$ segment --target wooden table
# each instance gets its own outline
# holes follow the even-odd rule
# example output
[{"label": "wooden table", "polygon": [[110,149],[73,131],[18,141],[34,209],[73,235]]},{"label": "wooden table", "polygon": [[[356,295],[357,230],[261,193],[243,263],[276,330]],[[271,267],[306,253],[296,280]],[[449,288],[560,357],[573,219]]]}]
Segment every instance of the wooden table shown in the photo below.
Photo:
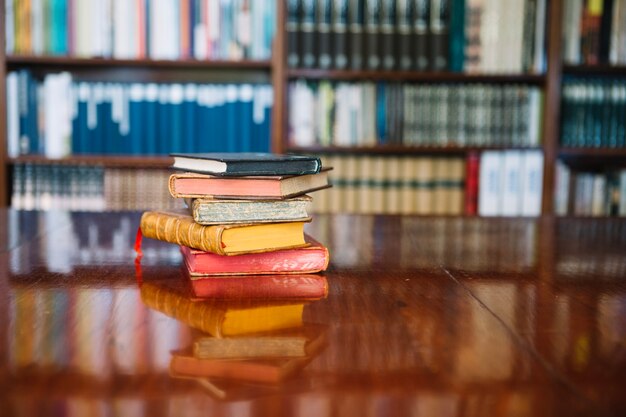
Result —
[{"label": "wooden table", "polygon": [[[219,395],[193,380],[172,379],[168,372],[171,351],[189,344],[189,327],[143,305],[137,288],[133,244],[140,213],[0,212],[0,284],[2,288],[0,344],[1,377],[0,414],[17,415],[38,414],[108,416],[214,415],[391,416],[471,416],[624,415],[626,408],[626,219],[500,219],[317,215],[307,230],[330,247],[332,263],[326,275],[330,288],[329,297],[305,306],[304,319],[328,327],[328,345],[295,377],[275,386],[249,385],[237,381],[225,382]],[[180,257],[175,246],[153,241],[144,241],[143,280],[181,277]]]}]

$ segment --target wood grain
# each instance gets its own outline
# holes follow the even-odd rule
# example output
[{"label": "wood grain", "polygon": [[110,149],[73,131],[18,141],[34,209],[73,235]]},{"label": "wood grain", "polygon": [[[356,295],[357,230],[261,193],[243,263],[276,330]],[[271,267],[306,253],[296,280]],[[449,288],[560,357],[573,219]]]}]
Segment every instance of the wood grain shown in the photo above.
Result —
[{"label": "wood grain", "polygon": [[53,405],[82,414],[107,415],[112,413],[159,416],[187,413],[269,415],[371,415],[522,416],[619,415],[625,413],[626,356],[623,349],[626,336],[626,219],[589,218],[489,219],[480,218],[319,215],[307,226],[308,232],[329,247],[332,262],[327,274],[329,297],[305,306],[304,321],[323,325],[327,330],[327,345],[297,376],[277,385],[249,385],[233,380],[195,381],[168,377],[170,351],[189,347],[196,334],[186,325],[142,305],[137,285],[138,271],[143,282],[180,282],[182,274],[179,251],[174,245],[144,239],[141,269],[135,269],[133,243],[141,213],[110,213],[20,212],[0,210],[0,275],[2,331],[0,345],[0,381],[3,391],[2,410],[8,415],[42,413]]}]

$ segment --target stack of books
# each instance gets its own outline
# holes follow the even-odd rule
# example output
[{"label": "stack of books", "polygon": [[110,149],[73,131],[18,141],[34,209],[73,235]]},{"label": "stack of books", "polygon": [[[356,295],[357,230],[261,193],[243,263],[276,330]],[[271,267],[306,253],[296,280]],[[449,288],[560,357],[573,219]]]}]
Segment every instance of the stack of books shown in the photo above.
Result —
[{"label": "stack of books", "polygon": [[[313,199],[305,193],[329,187],[328,170],[322,169],[319,157],[244,153],[239,154],[175,154],[173,168],[181,172],[170,175],[169,188],[172,197],[186,199],[189,212],[145,212],[140,222],[143,236],[180,245],[184,263],[184,288],[177,287],[176,279],[161,284],[146,281],[141,284],[142,300],[149,306],[179,320],[203,332],[190,348],[173,354],[170,368],[174,376],[197,378],[206,377],[231,377],[257,382],[276,382],[291,374],[312,358],[306,346],[310,343],[315,347],[321,346],[324,332],[307,330],[302,319],[304,304],[327,296],[328,285],[324,276],[314,274],[326,270],[329,262],[329,250],[304,232],[304,225],[311,220],[306,208]],[[285,352],[285,343],[291,343],[295,348]]]}]

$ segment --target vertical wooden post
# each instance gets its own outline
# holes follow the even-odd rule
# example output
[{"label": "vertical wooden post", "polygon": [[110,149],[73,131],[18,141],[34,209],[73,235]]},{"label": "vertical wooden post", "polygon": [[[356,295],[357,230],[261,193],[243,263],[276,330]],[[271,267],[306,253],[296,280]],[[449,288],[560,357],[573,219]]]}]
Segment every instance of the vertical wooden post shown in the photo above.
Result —
[{"label": "vertical wooden post", "polygon": [[561,54],[562,0],[549,0],[547,26],[547,71],[546,75],[543,138],[544,164],[542,205],[542,214],[554,214],[555,173],[555,168],[558,155],[559,139],[561,92],[562,58]]}]

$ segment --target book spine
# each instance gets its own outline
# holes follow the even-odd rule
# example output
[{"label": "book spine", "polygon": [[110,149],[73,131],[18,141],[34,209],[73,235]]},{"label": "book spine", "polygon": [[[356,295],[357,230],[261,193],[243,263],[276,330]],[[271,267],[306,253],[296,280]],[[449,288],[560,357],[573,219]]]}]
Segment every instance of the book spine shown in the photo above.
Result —
[{"label": "book spine", "polygon": [[317,53],[316,66],[323,69],[327,69],[330,68],[332,61],[332,54],[331,45],[334,40],[331,39],[332,11],[333,7],[333,0],[320,0],[317,2],[316,19],[316,34]]},{"label": "book spine", "polygon": [[332,0],[332,32],[333,54],[333,67],[339,69],[345,69],[348,65],[348,52],[347,48],[348,38],[348,6],[349,0]]},{"label": "book spine", "polygon": [[450,17],[450,31],[449,54],[449,70],[456,72],[462,72],[464,69],[464,58],[465,36],[465,0],[450,0],[451,4],[450,5],[451,10]]},{"label": "book spine", "polygon": [[465,215],[476,215],[478,207],[478,187],[479,167],[480,159],[479,154],[475,152],[472,152],[467,155],[465,185]]},{"label": "book spine", "polygon": [[170,291],[148,283],[143,283],[140,290],[141,299],[147,306],[185,323],[194,328],[210,334],[216,337],[221,337],[221,323],[223,320],[223,314],[222,310],[216,309],[210,303],[195,302],[188,298]]},{"label": "book spine", "polygon": [[364,4],[365,0],[349,0],[349,51],[349,65],[351,69],[358,70],[363,68],[363,61],[364,47],[363,36],[364,20]]},{"label": "book spine", "polygon": [[430,49],[429,23],[430,19],[430,0],[410,0],[415,2],[413,22],[414,50],[414,65],[416,70],[423,71],[431,69],[430,56],[431,56]]},{"label": "book spine", "polygon": [[397,44],[396,53],[397,65],[400,70],[407,71],[414,68],[414,57],[411,48],[411,43],[413,39],[412,34],[412,20],[414,0],[397,0],[396,19],[396,40]]},{"label": "book spine", "polygon": [[379,55],[381,60],[382,68],[385,70],[392,70],[396,68],[396,44],[395,40],[396,22],[396,0],[381,0],[380,45],[379,43],[380,50]]},{"label": "book spine", "polygon": [[301,64],[303,67],[310,68],[314,67],[316,63],[316,45],[315,41],[316,17],[316,0],[302,0],[302,7],[301,22],[299,28],[299,36],[301,44],[302,61]]},{"label": "book spine", "polygon": [[372,70],[376,70],[381,67],[380,46],[379,48],[380,36],[380,28],[381,0],[366,0],[365,7],[364,21],[365,43],[365,68]]},{"label": "book spine", "polygon": [[444,71],[448,69],[449,63],[448,59],[449,55],[449,49],[448,45],[449,39],[449,0],[431,0],[430,28],[431,32],[431,61],[432,69],[436,71]]},{"label": "book spine", "polygon": [[299,38],[300,36],[300,28],[299,30],[301,11],[301,0],[288,0],[286,4],[287,11],[285,26],[286,45],[287,53],[287,66],[294,68],[299,67],[301,63],[300,51],[303,49]]},{"label": "book spine", "polygon": [[191,217],[178,216],[156,212],[147,212],[142,215],[140,226],[142,233],[145,237],[177,244],[221,255],[225,255],[221,242],[221,234],[224,229],[220,227],[204,226],[195,223]]},{"label": "book spine", "polygon": [[270,275],[266,276],[232,277],[217,277],[194,279],[190,280],[196,297],[226,299],[255,298],[274,299],[292,299],[311,300],[325,298],[328,292],[328,284],[326,278],[322,276],[312,275]]}]

